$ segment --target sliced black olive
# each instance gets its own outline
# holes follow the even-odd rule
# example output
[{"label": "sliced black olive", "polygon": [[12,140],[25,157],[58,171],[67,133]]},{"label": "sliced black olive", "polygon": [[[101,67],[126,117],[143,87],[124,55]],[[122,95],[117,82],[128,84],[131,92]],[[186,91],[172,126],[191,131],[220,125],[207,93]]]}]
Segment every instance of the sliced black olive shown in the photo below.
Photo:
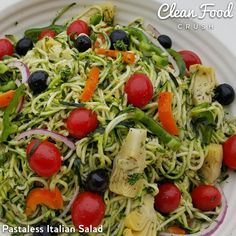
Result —
[{"label": "sliced black olive", "polygon": [[33,236],[57,236],[57,234],[52,231],[56,231],[51,228],[52,227],[54,227],[50,225],[50,224],[46,222],[42,222],[40,223],[39,223],[35,225],[34,224],[35,233],[34,231]]},{"label": "sliced black olive", "polygon": [[215,94],[214,99],[219,102],[219,103],[223,105],[227,105],[231,104],[234,100],[235,96],[235,92],[233,88],[229,84],[223,83],[225,84],[220,84],[220,85],[216,87],[215,92]]},{"label": "sliced black olive", "polygon": [[86,181],[85,185],[85,189],[89,191],[100,193],[104,193],[108,187],[109,183],[109,176],[107,170],[103,169],[98,169],[89,173],[89,174]]},{"label": "sliced black olive", "polygon": [[79,52],[84,52],[88,50],[90,47],[91,49],[92,42],[91,44],[91,40],[88,36],[84,35],[82,35],[78,37],[75,41],[75,46]]},{"label": "sliced black olive", "polygon": [[128,50],[129,44],[130,44],[130,40],[128,35],[125,31],[121,30],[115,30],[110,34],[111,48],[112,49],[114,49],[124,51]]},{"label": "sliced black olive", "polygon": [[172,41],[169,36],[165,35],[160,35],[158,38],[159,43],[165,48],[167,49],[172,47]]},{"label": "sliced black olive", "polygon": [[47,83],[48,76],[49,76],[47,72],[42,70],[40,70],[33,72],[30,76],[28,82],[30,88],[33,92],[34,94],[38,94],[46,90],[48,86]]},{"label": "sliced black olive", "polygon": [[22,55],[26,55],[27,52],[33,48],[33,41],[29,38],[25,37],[21,39],[16,43],[15,51],[16,49],[17,54]]}]

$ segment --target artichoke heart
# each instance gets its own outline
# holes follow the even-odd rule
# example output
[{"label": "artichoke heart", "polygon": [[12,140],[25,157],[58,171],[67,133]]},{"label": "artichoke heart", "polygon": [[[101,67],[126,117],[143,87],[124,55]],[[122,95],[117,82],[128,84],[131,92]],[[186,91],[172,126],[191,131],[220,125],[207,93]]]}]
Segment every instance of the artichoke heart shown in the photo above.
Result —
[{"label": "artichoke heart", "polygon": [[143,129],[137,129],[131,128],[126,138],[123,143],[121,148],[114,160],[113,168],[110,180],[110,184],[109,187],[112,192],[128,197],[132,198],[136,197],[138,193],[142,190],[145,181],[143,178],[137,179],[136,183],[130,184],[129,181],[129,177],[133,174],[143,174],[145,166],[146,153],[145,148],[145,142],[147,134],[147,131]]},{"label": "artichoke heart", "polygon": [[141,207],[136,209],[126,216],[125,221],[125,225],[126,229],[124,231],[124,236],[156,236],[157,228],[157,223],[156,214],[154,208],[154,197],[149,194],[144,197],[144,201],[142,206]]},{"label": "artichoke heart", "polygon": [[208,153],[206,157],[205,158],[203,165],[201,169],[201,172],[203,176],[209,184],[210,184],[214,183],[219,176],[220,176],[221,172],[222,163],[223,159],[223,149],[222,145],[218,144],[210,144],[208,147]]},{"label": "artichoke heart", "polygon": [[39,50],[42,50],[47,53],[47,55],[50,60],[57,61],[64,59],[71,59],[73,54],[68,45],[64,48],[60,42],[52,38],[50,38],[44,37],[44,38],[40,40],[36,43],[35,48]]},{"label": "artichoke heart", "polygon": [[212,101],[212,96],[214,87],[215,89],[216,83],[215,72],[213,68],[204,66],[199,64],[195,65],[190,66],[190,70],[189,70],[192,76],[192,89],[193,103],[194,105],[198,105],[204,103],[211,103]]}]

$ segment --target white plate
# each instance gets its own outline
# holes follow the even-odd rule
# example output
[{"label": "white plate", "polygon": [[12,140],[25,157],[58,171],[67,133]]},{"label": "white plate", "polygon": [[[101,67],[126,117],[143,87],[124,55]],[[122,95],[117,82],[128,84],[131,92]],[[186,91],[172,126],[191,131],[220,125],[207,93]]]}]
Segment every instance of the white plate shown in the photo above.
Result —
[{"label": "white plate", "polygon": [[[118,23],[124,24],[137,17],[142,17],[145,19],[145,23],[150,23],[158,28],[159,31],[170,36],[174,43],[173,48],[178,49],[189,49],[195,51],[201,57],[204,64],[214,67],[216,71],[217,79],[222,82],[226,82],[231,84],[236,90],[236,70],[235,63],[236,59],[228,49],[227,49],[207,31],[177,31],[177,23],[184,23],[179,20],[170,20],[162,21],[158,20],[156,13],[158,8],[160,5],[157,1],[151,0],[146,1],[140,0],[124,0],[120,1],[116,0],[109,0],[117,6]],[[15,34],[19,36],[22,36],[25,29],[32,27],[43,26],[48,25],[58,9],[72,2],[67,0],[33,0],[29,1],[23,0],[12,7],[0,12],[0,36],[7,34]],[[215,236],[225,236],[236,235],[236,179],[236,173],[230,173],[230,177],[224,187],[224,191],[228,201],[229,208],[224,222],[214,235]],[[82,8],[92,4],[101,2],[103,1],[89,0],[77,0],[78,5],[71,10],[65,15],[65,19],[75,15],[82,10]],[[236,115],[235,102],[230,108],[231,112]]]}]

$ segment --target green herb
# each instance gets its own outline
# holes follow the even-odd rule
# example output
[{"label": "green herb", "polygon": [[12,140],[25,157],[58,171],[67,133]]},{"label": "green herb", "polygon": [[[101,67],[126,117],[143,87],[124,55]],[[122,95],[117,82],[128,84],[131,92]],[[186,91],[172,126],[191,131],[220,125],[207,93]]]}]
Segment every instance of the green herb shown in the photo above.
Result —
[{"label": "green herb", "polygon": [[3,115],[3,127],[2,134],[0,140],[1,142],[7,141],[9,135],[13,134],[13,133],[17,132],[18,126],[13,124],[12,123],[12,115],[15,111],[17,107],[21,97],[22,97],[25,91],[25,85],[23,84],[21,84],[15,91],[14,97],[13,98],[9,105],[6,109]]},{"label": "green herb", "polygon": [[69,79],[67,78],[70,77],[71,75],[71,70],[69,66],[67,65],[60,71],[60,75],[62,79],[63,80]]},{"label": "green herb", "polygon": [[128,175],[128,182],[131,186],[132,185],[136,184],[137,181],[144,178],[144,174],[142,173],[135,173]]},{"label": "green herb", "polygon": [[127,45],[121,40],[117,40],[115,44],[113,45],[116,50],[125,51],[127,51]]}]

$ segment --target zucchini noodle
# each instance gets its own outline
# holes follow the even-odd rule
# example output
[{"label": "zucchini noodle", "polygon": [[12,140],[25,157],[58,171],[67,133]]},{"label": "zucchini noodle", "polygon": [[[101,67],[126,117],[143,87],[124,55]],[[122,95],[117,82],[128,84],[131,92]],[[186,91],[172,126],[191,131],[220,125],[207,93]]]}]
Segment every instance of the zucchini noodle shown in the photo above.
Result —
[{"label": "zucchini noodle", "polygon": [[[91,171],[100,168],[105,168],[110,172],[113,166],[113,162],[130,128],[146,128],[142,123],[136,120],[132,112],[126,112],[130,109],[124,89],[124,85],[132,74],[139,72],[146,74],[153,84],[154,94],[149,104],[142,108],[145,113],[159,122],[159,115],[157,111],[157,99],[159,92],[173,92],[172,111],[180,131],[181,148],[174,150],[162,143],[160,139],[149,131],[145,142],[146,156],[146,167],[144,173],[144,177],[148,184],[136,198],[129,198],[113,193],[108,190],[104,193],[104,200],[106,207],[105,216],[102,223],[104,232],[95,234],[102,236],[117,236],[122,235],[125,228],[124,218],[133,210],[141,206],[145,195],[157,191],[157,182],[162,181],[170,181],[176,184],[182,193],[180,205],[176,210],[167,216],[156,212],[157,232],[164,231],[170,226],[176,224],[180,225],[190,233],[199,232],[203,223],[211,223],[220,211],[220,206],[209,212],[203,212],[195,208],[192,203],[190,192],[193,187],[204,181],[199,171],[208,152],[207,146],[201,142],[201,137],[196,133],[192,121],[191,112],[193,108],[191,88],[191,77],[176,78],[179,86],[175,85],[169,74],[173,69],[168,65],[160,65],[151,57],[146,56],[139,48],[140,43],[134,36],[130,37],[130,47],[137,57],[134,64],[123,63],[121,54],[115,58],[98,55],[91,49],[81,53],[71,46],[66,31],[63,31],[53,39],[46,37],[35,43],[34,48],[19,60],[28,66],[31,73],[38,70],[44,70],[49,74],[48,89],[38,95],[33,95],[26,84],[25,100],[22,112],[14,117],[14,124],[18,126],[17,133],[11,135],[8,142],[0,144],[0,221],[12,226],[33,225],[51,219],[53,223],[73,227],[69,209],[62,214],[63,210],[55,210],[42,206],[38,207],[34,214],[27,218],[25,214],[25,208],[26,198],[30,190],[38,186],[53,189],[56,185],[60,190],[63,196],[64,206],[68,205],[78,189],[83,190],[83,183]],[[33,128],[42,128],[68,136],[65,121],[73,106],[63,104],[62,101],[72,104],[81,102],[78,97],[83,91],[88,73],[93,66],[100,67],[99,83],[91,100],[83,103],[82,105],[93,110],[98,114],[99,128],[86,137],[76,141],[76,151],[71,150],[63,143],[56,141],[56,145],[60,151],[63,161],[60,171],[55,175],[49,178],[39,177],[29,167],[26,155],[27,144],[34,138],[46,139],[46,136],[29,136],[22,140],[16,141],[15,137],[20,133]],[[223,143],[228,137],[236,132],[236,122],[227,117],[223,108],[218,102],[213,102],[206,108],[201,108],[212,112],[216,124],[212,133],[211,143]],[[100,40],[101,48],[110,49],[110,42],[107,32],[123,27],[115,24],[107,24],[104,17],[107,13],[102,6],[92,6],[83,13],[67,21],[67,25],[75,19],[82,19],[88,22],[91,16],[99,13],[103,18],[95,25],[90,25],[93,37],[100,34],[106,37],[104,41]],[[22,79],[16,69],[11,69],[12,80]],[[0,130],[2,130],[4,110],[0,110]],[[16,58],[8,58],[6,62],[14,61]],[[139,28],[143,30],[143,26],[138,24]],[[190,227],[189,219],[193,220]],[[132,22],[129,26],[136,25]]]}]

